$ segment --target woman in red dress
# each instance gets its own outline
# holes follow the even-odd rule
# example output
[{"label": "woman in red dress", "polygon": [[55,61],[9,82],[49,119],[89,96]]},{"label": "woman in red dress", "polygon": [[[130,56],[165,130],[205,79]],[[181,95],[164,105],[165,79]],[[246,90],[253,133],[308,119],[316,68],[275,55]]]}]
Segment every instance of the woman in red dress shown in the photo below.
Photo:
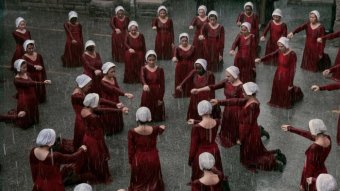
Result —
[{"label": "woman in red dress", "polygon": [[175,73],[175,90],[174,97],[176,98],[189,97],[190,95],[190,91],[192,87],[192,83],[185,84],[183,88],[182,87],[183,91],[180,91],[176,90],[176,88],[186,77],[194,68],[194,62],[196,59],[196,48],[189,44],[189,35],[186,33],[181,33],[179,37],[179,39],[180,45],[174,49],[174,56],[172,60],[175,65],[176,63]]},{"label": "woman in red dress", "polygon": [[67,36],[66,41],[65,47],[64,54],[62,57],[63,66],[66,67],[77,67],[82,66],[81,57],[84,50],[83,47],[84,47],[83,42],[82,25],[77,21],[78,17],[78,14],[74,11],[70,11],[68,17],[69,15],[69,21],[65,22],[64,27]]},{"label": "woman in red dress", "polygon": [[112,57],[115,62],[124,62],[125,46],[124,42],[127,34],[128,26],[130,19],[125,14],[125,9],[121,6],[117,6],[115,9],[115,13],[116,15],[111,18],[110,25],[113,31],[112,34]]},{"label": "woman in red dress", "polygon": [[244,94],[244,98],[238,98],[223,100],[211,100],[211,104],[219,104],[225,106],[238,105],[242,107],[240,114],[239,135],[239,139],[237,142],[241,145],[240,150],[240,159],[242,164],[249,170],[253,172],[257,172],[256,169],[264,170],[268,171],[275,170],[282,172],[283,168],[286,163],[286,158],[279,149],[270,151],[267,150],[263,144],[261,139],[260,130],[257,121],[260,111],[259,101],[257,100],[256,95],[258,87],[254,82],[249,82],[242,85]]},{"label": "woman in red dress", "polygon": [[141,102],[140,106],[143,106],[149,108],[153,117],[153,121],[165,121],[165,105],[163,100],[165,91],[165,80],[163,68],[156,65],[157,57],[157,53],[153,50],[148,50],[145,57],[147,64],[141,68],[141,81],[143,85],[143,90],[141,98]]},{"label": "woman in red dress", "polygon": [[[34,81],[44,81],[47,79],[46,74],[46,72],[42,56],[34,50],[35,50],[35,44],[34,40],[26,40],[23,46],[26,53],[23,55],[23,59],[26,61],[27,65],[28,66],[27,71],[30,75],[31,79]],[[46,101],[46,90],[45,85],[40,85],[42,86],[37,86],[35,87],[36,95],[40,104]]]},{"label": "woman in red dress", "polygon": [[172,19],[168,17],[167,12],[167,8],[164,6],[160,6],[157,11],[158,15],[159,16],[152,20],[152,29],[157,31],[157,34],[155,40],[155,50],[158,56],[158,59],[163,60],[167,60],[171,59],[173,55],[174,41],[174,32],[173,23]]},{"label": "woman in red dress", "polygon": [[216,11],[210,11],[208,15],[209,22],[204,24],[201,30],[201,35],[199,36],[199,40],[203,41],[204,50],[203,51],[203,57],[207,60],[208,64],[208,70],[211,71],[215,72],[217,71],[221,71],[223,67],[223,56],[225,37],[225,32],[224,28],[221,24],[217,23],[218,15]]},{"label": "woman in red dress", "polygon": [[332,146],[331,143],[331,139],[329,135],[324,134],[327,130],[326,126],[321,119],[313,119],[309,121],[309,127],[310,131],[305,130],[296,128],[289,125],[282,125],[282,129],[287,132],[291,132],[306,138],[315,142],[309,146],[305,153],[306,156],[302,174],[300,184],[300,191],[316,191],[315,181],[319,174],[323,173],[327,173],[327,169],[325,165],[325,161],[329,154]]},{"label": "woman in red dress", "polygon": [[193,40],[193,46],[195,47],[197,56],[198,55],[203,55],[203,44],[201,40],[199,40],[199,35],[201,35],[201,31],[204,24],[208,23],[209,21],[208,17],[206,16],[207,10],[206,6],[202,5],[198,7],[198,16],[194,17],[189,28],[191,30],[193,30],[195,26],[195,28],[196,28]]},{"label": "woman in red dress", "polygon": [[259,62],[263,61],[265,62],[272,59],[277,59],[278,66],[273,80],[271,99],[268,103],[270,106],[288,109],[292,108],[294,101],[293,97],[295,97],[293,89],[298,87],[293,85],[295,73],[296,65],[296,60],[297,60],[295,52],[289,48],[289,40],[285,37],[281,37],[277,42],[279,49],[261,58],[256,59],[255,62]]},{"label": "woman in red dress", "polygon": [[102,73],[101,69],[102,65],[101,57],[99,53],[95,51],[95,45],[94,41],[90,40],[88,40],[85,45],[85,51],[81,57],[83,65],[84,71],[83,73],[89,76],[92,80],[92,87],[90,91],[96,93],[100,94],[100,82],[102,77]]},{"label": "woman in red dress", "polygon": [[[239,68],[240,72],[239,78],[244,83],[252,81],[254,82],[256,77],[256,72],[255,61],[254,61],[256,57],[256,44],[254,35],[250,33],[251,29],[251,27],[250,23],[246,22],[241,24],[240,32],[235,39],[233,44],[229,53],[230,55],[235,56],[234,63],[235,66]],[[237,53],[234,52],[237,47],[238,49]]]},{"label": "woman in red dress", "polygon": [[[230,106],[228,107],[224,107],[223,116],[221,125],[221,129],[219,133],[219,143],[224,147],[228,148],[236,144],[236,142],[239,138],[239,113],[241,108],[238,106]],[[224,88],[225,99],[238,98],[243,98],[242,83],[238,77],[239,73],[239,69],[235,66],[231,66],[226,69],[225,74],[226,78],[217,84],[206,86],[202,88],[197,89],[193,89],[190,91],[194,94],[204,91],[213,91],[219,89]]]},{"label": "woman in red dress", "polygon": [[140,107],[136,113],[136,120],[138,123],[138,127],[129,130],[128,135],[128,156],[131,173],[129,191],[140,191],[144,190],[153,191],[165,191],[162,175],[160,161],[158,153],[157,144],[157,139],[158,135],[162,134],[165,129],[165,125],[155,126],[149,126],[148,124],[152,119],[150,110],[146,107]]},{"label": "woman in red dress", "polygon": [[318,64],[319,60],[323,57],[324,51],[325,43],[317,43],[317,38],[321,37],[325,35],[325,27],[319,22],[320,20],[320,15],[318,11],[314,10],[309,13],[309,21],[298,27],[292,32],[288,34],[288,38],[292,38],[295,34],[300,32],[303,30],[307,31],[306,32],[306,39],[304,51],[301,66],[301,68],[309,71],[316,72],[318,71]]},{"label": "woman in red dress", "polygon": [[[277,42],[280,38],[281,37],[286,37],[287,35],[287,25],[281,21],[282,15],[282,11],[279,9],[275,9],[273,13],[272,14],[272,18],[273,18],[267,25],[264,30],[262,34],[261,41],[266,41],[266,36],[268,32],[270,32],[270,36],[268,42],[267,40],[265,55],[267,55],[277,50],[278,48]],[[277,59],[276,58],[269,61],[263,63],[265,64],[277,65]]]},{"label": "woman in red dress", "polygon": [[[212,111],[212,106],[207,100],[202,100],[196,107],[200,116],[202,117],[202,121],[192,126],[191,135],[191,140],[188,165],[192,167],[191,181],[201,178],[204,172],[200,169],[199,162],[199,155],[204,152],[207,152],[213,155],[216,160],[216,169],[223,173],[223,171],[220,153],[217,143],[215,141],[220,123],[218,119],[214,119],[211,117]],[[193,123],[194,119],[189,119],[188,121],[190,125]]]},{"label": "woman in red dress", "polygon": [[74,163],[78,160],[83,157],[85,151],[87,151],[87,147],[83,145],[79,148],[77,152],[73,153],[72,155],[64,154],[57,152],[53,152],[52,148],[50,148],[54,145],[56,138],[56,132],[52,129],[44,129],[40,131],[36,140],[37,147],[33,148],[30,153],[30,158],[29,158],[32,176],[33,182],[34,182],[33,191],[65,191],[62,174],[60,170],[61,165],[65,164]]},{"label": "woman in red dress", "polygon": [[23,43],[27,40],[32,38],[31,37],[30,30],[29,32],[26,28],[26,22],[23,17],[18,17],[16,20],[16,29],[12,34],[16,43],[16,46],[15,51],[12,58],[11,65],[11,70],[15,70],[14,66],[14,62],[18,59],[21,59],[25,52],[23,47]]},{"label": "woman in red dress", "polygon": [[140,83],[140,72],[145,63],[144,57],[146,52],[146,47],[145,42],[144,35],[138,31],[138,27],[139,27],[136,21],[131,21],[128,26],[129,32],[125,39],[125,60],[124,83]]},{"label": "woman in red dress", "polygon": [[[119,96],[124,96],[128,98],[128,99],[132,99],[134,97],[133,94],[129,93],[125,93],[119,86],[115,75],[116,69],[116,65],[110,62],[108,62],[103,65],[102,70],[104,76],[101,81],[101,87],[100,85],[102,99],[103,98],[109,100],[116,103],[120,103]],[[110,136],[114,134],[116,134],[122,131],[124,126],[123,115],[123,113],[112,113],[108,114],[103,114],[102,117],[103,122],[104,126],[104,132],[105,134]]]}]

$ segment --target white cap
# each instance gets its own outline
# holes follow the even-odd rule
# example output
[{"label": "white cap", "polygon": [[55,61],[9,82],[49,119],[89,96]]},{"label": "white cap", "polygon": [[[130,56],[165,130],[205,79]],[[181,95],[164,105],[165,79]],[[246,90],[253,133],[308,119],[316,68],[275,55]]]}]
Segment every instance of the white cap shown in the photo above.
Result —
[{"label": "white cap", "polygon": [[35,46],[35,42],[36,41],[32,40],[29,39],[25,41],[23,45],[24,50],[26,51],[27,50],[27,46],[30,44],[33,44],[34,48]]},{"label": "white cap", "polygon": [[92,46],[96,46],[94,41],[92,40],[88,40],[85,44],[85,51],[87,47]]},{"label": "white cap", "polygon": [[85,74],[82,74],[78,76],[77,75],[76,82],[79,88],[83,88],[85,86],[92,80],[89,76]]},{"label": "white cap", "polygon": [[166,14],[168,12],[167,8],[164,6],[162,5],[158,7],[157,11],[158,15],[161,10],[165,10]]},{"label": "white cap", "polygon": [[136,121],[145,122],[150,122],[152,120],[151,113],[149,109],[150,108],[144,107],[140,107],[136,112]]},{"label": "white cap", "polygon": [[16,72],[20,72],[21,68],[21,65],[26,62],[25,61],[24,59],[17,59],[14,63],[14,68],[18,71]]},{"label": "white cap", "polygon": [[198,8],[198,13],[199,11],[200,10],[204,10],[205,14],[207,13],[207,7],[204,5],[200,5]]},{"label": "white cap", "polygon": [[207,61],[204,59],[197,59],[195,63],[194,64],[195,67],[195,64],[199,64],[205,69],[203,70],[207,70]]},{"label": "white cap", "polygon": [[209,12],[208,15],[208,19],[211,15],[215,15],[217,19],[218,17],[218,13],[215,11],[213,10]]},{"label": "white cap", "polygon": [[155,51],[153,50],[149,50],[146,52],[145,59],[146,61],[147,59],[150,55],[154,55],[156,58],[157,60],[157,55]]},{"label": "white cap", "polygon": [[128,25],[128,29],[129,31],[132,26],[136,26],[138,29],[138,23],[137,22],[133,20],[134,21],[130,21]]},{"label": "white cap", "polygon": [[237,79],[239,76],[239,72],[240,74],[239,68],[235,66],[231,66],[227,68],[226,71],[233,76],[233,78]]},{"label": "white cap", "polygon": [[23,21],[25,21],[23,17],[18,17],[15,22],[16,23],[16,27],[19,27],[19,24]]},{"label": "white cap", "polygon": [[327,128],[324,123],[321,119],[313,119],[309,121],[309,128],[312,135],[317,135],[321,133],[323,133],[327,131]]},{"label": "white cap", "polygon": [[118,11],[122,10],[120,11],[125,11],[125,9],[121,6],[117,6],[115,9],[115,14],[119,13],[118,12]]},{"label": "white cap", "polygon": [[204,152],[199,155],[199,166],[201,170],[209,170],[213,168],[215,164],[215,159],[213,155],[211,153],[207,152]]},{"label": "white cap", "polygon": [[47,129],[42,129],[39,133],[36,140],[36,144],[39,146],[52,146],[55,142],[56,138],[56,134],[54,130],[53,129],[49,129],[45,128]]},{"label": "white cap", "polygon": [[244,84],[243,83],[243,88],[246,94],[246,95],[251,96],[249,95],[253,95],[253,94],[258,92],[258,88],[259,89],[257,84],[253,82],[248,82]]},{"label": "white cap", "polygon": [[98,107],[99,101],[99,95],[96,93],[90,93],[86,95],[83,102],[84,106],[94,108]]},{"label": "white cap", "polygon": [[277,16],[283,17],[282,14],[282,13],[281,9],[275,9],[272,14],[273,17],[274,15]]},{"label": "white cap", "polygon": [[107,73],[109,70],[111,68],[117,66],[113,63],[111,62],[105,62],[107,63],[103,64],[101,69],[102,69],[103,74],[107,74]]},{"label": "white cap", "polygon": [[319,174],[316,180],[316,187],[317,191],[336,191],[337,189],[337,183],[335,179],[332,175],[328,174]]},{"label": "white cap", "polygon": [[310,12],[310,14],[314,14],[317,18],[318,21],[320,21],[320,13],[316,10],[314,10]]},{"label": "white cap", "polygon": [[78,18],[78,16],[77,12],[73,11],[70,11],[68,15],[69,22],[72,18]]},{"label": "white cap", "polygon": [[280,37],[280,40],[279,38],[278,43],[280,43],[287,48],[289,48],[289,39],[286,37]]},{"label": "white cap", "polygon": [[248,2],[244,4],[244,9],[248,6],[250,6],[252,9],[253,11],[254,7],[254,6],[252,2]]},{"label": "white cap", "polygon": [[179,36],[179,42],[181,42],[181,38],[184,37],[186,37],[188,40],[189,43],[189,34],[187,33],[181,33]]},{"label": "white cap", "polygon": [[206,115],[210,115],[212,111],[212,106],[210,102],[206,100],[202,100],[202,102],[201,100],[197,106],[198,114],[201,116]]},{"label": "white cap", "polygon": [[241,27],[244,26],[247,28],[248,32],[252,31],[251,30],[251,24],[249,22],[245,22],[241,24]]},{"label": "white cap", "polygon": [[82,184],[78,184],[74,189],[74,191],[92,191],[92,189],[91,185],[90,185],[86,183],[80,183]]}]

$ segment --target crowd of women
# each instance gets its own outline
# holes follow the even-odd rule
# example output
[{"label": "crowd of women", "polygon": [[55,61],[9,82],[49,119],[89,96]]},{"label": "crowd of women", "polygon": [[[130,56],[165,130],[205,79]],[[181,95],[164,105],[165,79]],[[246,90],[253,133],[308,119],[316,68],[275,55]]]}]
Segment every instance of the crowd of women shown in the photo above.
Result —
[{"label": "crowd of women", "polygon": [[[152,22],[152,29],[156,31],[155,50],[146,50],[145,40],[136,21],[130,21],[123,7],[119,6],[115,8],[115,14],[110,21],[112,32],[112,60],[125,63],[124,83],[142,83],[142,93],[139,108],[136,113],[136,119],[138,126],[128,131],[128,159],[131,171],[129,191],[161,191],[165,189],[157,147],[157,139],[166,129],[165,125],[153,126],[149,123],[165,121],[165,74],[163,69],[157,65],[157,60],[171,60],[176,64],[173,93],[174,98],[190,97],[186,120],[192,127],[188,164],[192,169],[191,179],[188,184],[193,191],[212,190],[219,191],[228,189],[228,176],[224,174],[220,152],[220,148],[229,148],[235,145],[240,145],[240,162],[247,169],[255,173],[259,170],[282,172],[287,163],[286,156],[278,149],[268,151],[260,139],[264,135],[269,139],[269,134],[257,122],[260,111],[260,104],[256,96],[259,88],[256,82],[256,64],[262,63],[277,66],[273,82],[271,97],[268,104],[273,107],[288,109],[293,107],[295,103],[303,99],[303,92],[294,83],[297,55],[290,47],[289,38],[302,31],[306,31],[306,41],[302,59],[301,68],[308,71],[317,72],[324,68],[324,54],[325,41],[340,36],[340,32],[326,35],[324,27],[320,22],[320,14],[316,10],[309,12],[309,20],[289,33],[286,24],[282,21],[283,13],[279,8],[273,12],[272,19],[260,34],[258,17],[251,2],[246,2],[235,23],[241,28],[228,53],[235,57],[234,65],[225,69],[225,79],[216,84],[214,73],[222,70],[225,32],[223,25],[218,22],[219,14],[213,10],[207,14],[207,7],[200,5],[189,27],[190,31],[195,29],[192,46],[188,33],[181,33],[178,39],[180,44],[175,47],[174,26],[165,6],[160,6],[157,11],[158,15]],[[129,110],[118,98],[122,96],[132,99],[134,95],[121,89],[115,76],[116,66],[113,62],[103,63],[93,40],[89,40],[83,43],[82,27],[78,20],[78,13],[71,11],[64,26],[67,36],[64,53],[61,59],[64,67],[83,67],[84,72],[76,78],[76,86],[71,95],[71,101],[75,113],[74,134],[73,140],[57,138],[54,129],[42,129],[36,140],[36,146],[31,151],[29,158],[34,186],[33,190],[41,191],[50,190],[64,190],[64,184],[80,182],[96,183],[110,183],[112,179],[108,166],[110,154],[105,142],[104,135],[111,136],[122,131],[124,126],[123,114],[127,114]],[[13,56],[11,69],[15,72],[14,83],[17,90],[17,107],[6,114],[0,116],[1,121],[14,122],[20,127],[26,129],[39,122],[39,104],[46,101],[46,85],[50,85],[51,81],[47,79],[43,58],[35,49],[35,43],[26,27],[26,21],[20,16],[16,21],[16,29],[13,33],[17,46]],[[283,124],[281,130],[294,133],[313,141],[307,151],[300,184],[300,190],[336,190],[335,178],[327,174],[325,163],[332,146],[331,137],[326,134],[327,128],[321,119],[313,119],[309,121],[309,131]],[[340,81],[340,51],[333,66],[322,71],[325,76],[331,75],[334,80]],[[310,88],[314,91],[340,89],[340,82],[323,86],[314,85]],[[259,41],[267,41],[265,55],[260,57]],[[223,88],[225,99],[216,99],[215,90]],[[91,186],[81,183],[74,190],[91,190]],[[337,144],[340,144],[340,118],[338,124]],[[223,113],[219,106],[224,106]]]}]

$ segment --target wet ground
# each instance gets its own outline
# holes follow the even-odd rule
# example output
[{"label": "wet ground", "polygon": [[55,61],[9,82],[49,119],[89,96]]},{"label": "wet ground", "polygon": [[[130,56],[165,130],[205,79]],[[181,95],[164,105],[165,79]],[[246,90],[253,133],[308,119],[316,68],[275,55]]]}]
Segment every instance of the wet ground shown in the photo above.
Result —
[{"label": "wet ground", "polygon": [[[52,80],[52,85],[47,88],[48,94],[48,102],[39,106],[41,123],[27,130],[15,128],[13,124],[0,124],[0,160],[2,167],[0,174],[0,190],[6,191],[19,190],[31,190],[32,182],[28,158],[30,150],[34,145],[35,139],[39,131],[44,128],[54,128],[58,135],[67,138],[73,138],[74,115],[70,101],[70,95],[75,85],[74,78],[82,72],[82,68],[62,68],[60,57],[64,52],[65,34],[62,23],[67,19],[67,13],[43,12],[36,10],[29,11],[5,10],[4,15],[4,33],[3,48],[0,54],[0,78],[6,81],[0,85],[0,113],[4,113],[16,106],[16,102],[14,98],[13,74],[3,66],[9,65],[15,45],[11,33],[14,29],[15,18],[19,16],[26,18],[28,27],[37,46],[37,50],[44,57],[48,78]],[[326,84],[332,81],[323,77],[320,73],[310,73],[299,69],[304,45],[305,34],[301,32],[295,36],[291,42],[291,46],[298,56],[297,69],[294,84],[301,87],[305,95],[304,100],[289,110],[280,109],[269,107],[266,103],[270,97],[273,76],[276,68],[272,66],[257,65],[257,82],[260,88],[258,97],[261,102],[261,113],[258,120],[271,135],[271,139],[265,142],[266,148],[271,149],[280,148],[287,157],[288,163],[283,173],[260,171],[257,175],[247,171],[239,162],[239,146],[221,150],[224,172],[229,178],[231,190],[240,191],[286,191],[298,190],[299,183],[304,161],[304,152],[312,142],[299,136],[282,132],[280,128],[280,124],[290,124],[307,129],[308,121],[313,118],[319,118],[323,119],[333,140],[333,148],[326,162],[329,173],[333,175],[340,181],[340,147],[335,145],[336,126],[338,116],[330,111],[340,107],[339,91],[314,93],[309,89],[312,84]],[[161,61],[157,63],[166,70],[166,87],[165,101],[166,107],[166,132],[159,138],[158,147],[166,190],[173,191],[191,190],[186,184],[190,180],[191,170],[187,164],[190,138],[190,127],[184,122],[189,99],[174,99],[172,95],[174,87],[174,65],[169,61]],[[107,186],[102,184],[94,186],[94,190],[116,190],[120,188],[126,188],[129,184],[130,174],[127,157],[127,135],[128,129],[136,127],[135,112],[139,105],[142,85],[127,85],[122,82],[124,67],[123,63],[117,63],[117,70],[118,82],[123,90],[135,94],[135,99],[129,102],[125,97],[120,100],[130,108],[130,114],[124,117],[125,123],[125,128],[123,132],[112,137],[106,137],[106,142],[110,150],[111,158],[109,165],[113,178],[113,182]],[[79,19],[83,27],[84,41],[91,39],[95,41],[103,62],[111,61],[111,31],[108,18],[93,18],[80,14]],[[243,6],[244,1],[219,1],[216,7],[220,15],[219,21],[226,28],[226,39],[224,57],[224,68],[233,64],[233,57],[229,56],[228,52],[238,31],[235,22],[237,16]],[[307,19],[308,12],[315,9],[320,9],[322,21],[329,28],[331,6],[326,4],[310,5],[286,5],[286,1],[280,1],[277,5],[284,11],[284,20],[288,25],[289,31]],[[176,39],[181,32],[189,32],[188,26],[195,13],[195,2],[191,0],[175,1],[170,8],[170,14],[174,21]],[[151,18],[141,18],[137,20],[140,26],[140,30],[146,38],[147,49],[153,49],[155,33],[151,28]],[[339,41],[328,42],[325,50],[334,61],[338,49],[332,45]],[[215,73],[217,81],[223,78],[223,72]],[[223,98],[222,89],[216,93],[218,98]],[[261,43],[262,51],[263,56],[265,43]],[[71,186],[66,190],[73,190]]]}]

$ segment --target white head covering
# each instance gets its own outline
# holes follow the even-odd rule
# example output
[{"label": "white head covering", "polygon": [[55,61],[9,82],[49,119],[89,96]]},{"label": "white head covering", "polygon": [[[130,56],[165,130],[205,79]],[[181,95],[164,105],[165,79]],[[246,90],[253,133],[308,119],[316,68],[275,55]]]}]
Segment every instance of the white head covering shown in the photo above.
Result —
[{"label": "white head covering", "polygon": [[86,74],[82,74],[78,76],[77,75],[76,82],[79,88],[82,88],[88,84],[92,79],[88,76]]},{"label": "white head covering", "polygon": [[320,13],[316,10],[314,10],[310,12],[310,14],[314,14],[317,18],[318,21],[320,21]]},{"label": "white head covering", "polygon": [[80,183],[82,184],[78,184],[74,189],[74,191],[92,191],[92,189],[91,185],[90,185],[86,183]]},{"label": "white head covering", "polygon": [[94,41],[92,40],[88,40],[85,44],[85,51],[87,47],[92,46],[96,46]]},{"label": "white head covering", "polygon": [[86,95],[83,102],[84,106],[94,108],[98,107],[99,101],[99,95],[96,93],[90,93]]},{"label": "white head covering", "polygon": [[273,17],[274,15],[277,16],[283,17],[282,14],[282,13],[281,9],[275,9],[272,14]]},{"label": "white head covering", "polygon": [[150,108],[144,107],[140,107],[136,112],[136,121],[145,122],[150,122],[152,120],[151,113],[149,109]]},{"label": "white head covering", "polygon": [[16,23],[16,27],[19,27],[19,24],[23,21],[25,21],[23,17],[18,17],[15,22]]},{"label": "white head covering", "polygon": [[73,11],[70,11],[68,15],[69,22],[72,18],[78,18],[78,16],[77,12]]},{"label": "white head covering", "polygon": [[21,67],[21,65],[26,62],[25,61],[24,59],[17,59],[14,63],[14,67],[18,73],[19,71],[20,73]]},{"label": "white head covering", "polygon": [[213,10],[208,13],[208,19],[211,15],[215,15],[218,19],[218,13],[215,11]]},{"label": "white head covering", "polygon": [[211,153],[207,152],[204,152],[199,155],[199,166],[201,170],[209,170],[213,168],[215,164],[215,159],[213,155]]},{"label": "white head covering", "polygon": [[279,38],[278,43],[280,43],[287,48],[289,48],[289,39],[286,37],[280,37],[280,40]]},{"label": "white head covering", "polygon": [[206,100],[202,100],[197,106],[198,113],[200,116],[207,115],[211,114],[212,110],[212,107],[211,103]]},{"label": "white head covering", "polygon": [[36,41],[32,40],[29,39],[25,41],[23,45],[24,50],[26,51],[27,50],[27,46],[30,44],[33,44],[34,48],[35,46],[35,42]]},{"label": "white head covering", "polygon": [[128,25],[128,29],[129,31],[132,26],[136,26],[138,28],[139,27],[137,22],[133,20],[134,21],[130,21]]},{"label": "white head covering", "polygon": [[201,11],[201,9],[204,10],[204,11],[206,15],[207,9],[208,8],[204,5],[200,5],[198,8],[198,13],[200,9]]},{"label": "white head covering", "polygon": [[244,4],[244,9],[248,6],[249,6],[253,9],[251,10],[254,10],[254,6],[252,2],[248,2]]},{"label": "white head covering", "polygon": [[158,15],[161,10],[165,10],[166,14],[168,12],[167,8],[163,5],[162,5],[158,7],[157,11]]},{"label": "white head covering", "polygon": [[251,24],[249,22],[245,22],[241,24],[241,27],[244,26],[247,28],[248,32],[252,31],[251,30]]},{"label": "white head covering", "polygon": [[315,135],[326,132],[327,130],[327,128],[324,123],[321,119],[313,119],[309,121],[309,128],[312,135]]},{"label": "white head covering", "polygon": [[195,63],[194,64],[195,67],[195,64],[199,64],[205,69],[203,70],[207,70],[207,61],[204,59],[197,59]]},{"label": "white head covering", "polygon": [[153,50],[149,50],[146,52],[145,59],[146,61],[147,59],[150,55],[152,55],[156,56],[156,60],[157,59],[157,55],[155,51]]},{"label": "white head covering", "polygon": [[253,82],[248,82],[244,84],[243,83],[243,88],[247,96],[248,95],[253,95],[253,94],[258,92],[258,88],[259,89],[257,84]]},{"label": "white head covering", "polygon": [[125,9],[121,6],[117,6],[115,9],[115,14],[119,13],[117,12],[121,10],[125,12]]},{"label": "white head covering", "polygon": [[337,183],[335,179],[332,175],[328,174],[319,174],[316,180],[316,187],[317,191],[336,191],[337,189]]},{"label": "white head covering", "polygon": [[186,37],[188,40],[189,43],[189,34],[187,33],[181,33],[179,36],[179,42],[180,42],[182,37]]},{"label": "white head covering", "polygon": [[36,141],[37,146],[52,146],[55,142],[56,138],[56,134],[54,130],[53,129],[49,129],[45,128],[46,129],[41,130],[38,135]]},{"label": "white head covering", "polygon": [[235,66],[231,66],[227,68],[226,71],[233,76],[233,78],[237,79],[239,76],[239,72],[240,74],[239,68]]},{"label": "white head covering", "polygon": [[102,70],[103,74],[108,74],[106,73],[110,70],[109,69],[116,66],[114,63],[110,62],[106,62],[106,63],[102,65]]}]

